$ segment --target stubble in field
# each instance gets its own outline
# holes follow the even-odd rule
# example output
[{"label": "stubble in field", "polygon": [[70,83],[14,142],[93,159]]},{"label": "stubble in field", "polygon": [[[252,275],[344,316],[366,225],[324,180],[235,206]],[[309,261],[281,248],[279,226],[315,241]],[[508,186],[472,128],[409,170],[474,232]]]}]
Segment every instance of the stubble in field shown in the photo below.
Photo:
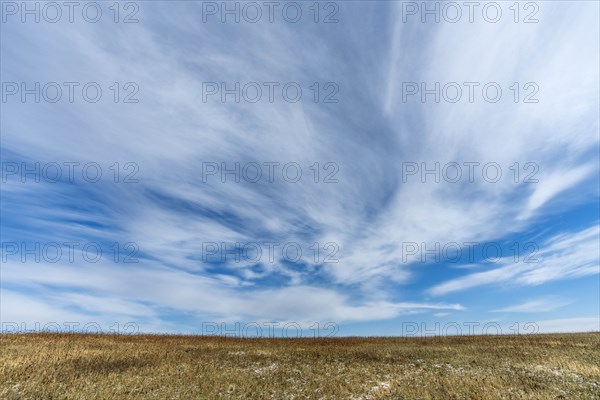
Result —
[{"label": "stubble in field", "polygon": [[600,399],[600,333],[580,334],[414,338],[250,339],[194,336],[43,334],[10,334],[1,336],[0,398],[7,399],[114,399],[131,398],[184,399],[453,399]]}]

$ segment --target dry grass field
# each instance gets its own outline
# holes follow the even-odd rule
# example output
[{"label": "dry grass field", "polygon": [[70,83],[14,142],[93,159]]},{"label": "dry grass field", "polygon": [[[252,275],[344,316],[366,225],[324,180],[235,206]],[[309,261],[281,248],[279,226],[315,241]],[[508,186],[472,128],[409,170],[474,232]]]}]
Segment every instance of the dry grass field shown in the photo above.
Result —
[{"label": "dry grass field", "polygon": [[39,334],[7,334],[0,336],[0,399],[220,399],[559,399],[600,399],[600,333],[581,334],[415,338],[248,339],[190,336]]}]

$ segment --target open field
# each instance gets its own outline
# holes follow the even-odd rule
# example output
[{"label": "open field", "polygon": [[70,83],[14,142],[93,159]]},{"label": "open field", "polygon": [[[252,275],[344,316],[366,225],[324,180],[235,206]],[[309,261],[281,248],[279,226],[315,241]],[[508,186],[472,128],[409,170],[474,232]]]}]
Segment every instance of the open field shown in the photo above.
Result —
[{"label": "open field", "polygon": [[251,399],[594,399],[600,399],[600,333],[579,334],[413,338],[244,339],[216,337],[187,336],[44,334],[6,334],[1,336],[0,399],[56,399],[69,398],[92,399],[150,398],[165,399],[216,399],[220,398]]}]

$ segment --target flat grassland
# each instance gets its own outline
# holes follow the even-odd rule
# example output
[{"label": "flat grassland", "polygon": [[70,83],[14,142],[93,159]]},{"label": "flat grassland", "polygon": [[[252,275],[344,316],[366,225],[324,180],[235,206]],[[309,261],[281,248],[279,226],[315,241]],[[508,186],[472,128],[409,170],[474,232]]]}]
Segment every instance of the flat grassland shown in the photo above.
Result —
[{"label": "flat grassland", "polygon": [[129,398],[186,399],[542,399],[600,399],[600,333],[572,334],[414,338],[378,338],[252,339],[194,336],[43,334],[0,334],[0,399],[125,399]]}]

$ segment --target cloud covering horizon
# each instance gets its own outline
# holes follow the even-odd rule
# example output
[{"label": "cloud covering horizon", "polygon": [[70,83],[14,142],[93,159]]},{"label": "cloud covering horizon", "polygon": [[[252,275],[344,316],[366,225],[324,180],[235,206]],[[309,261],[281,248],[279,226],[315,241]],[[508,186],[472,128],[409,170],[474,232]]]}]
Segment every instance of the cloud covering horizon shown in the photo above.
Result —
[{"label": "cloud covering horizon", "polygon": [[[321,24],[306,18],[299,22],[220,23],[216,18],[202,22],[202,2],[139,2],[139,24],[117,24],[105,19],[98,23],[21,23],[13,18],[2,24],[2,82],[94,82],[104,89],[102,101],[22,102],[17,94],[2,103],[2,215],[1,322],[96,321],[102,326],[133,321],[148,332],[198,332],[204,322],[283,321],[307,326],[332,322],[341,326],[340,333],[366,335],[399,334],[402,322],[471,321],[540,322],[541,331],[569,330],[575,320],[582,329],[600,328],[599,101],[598,3],[577,1],[566,7],[548,2],[541,3],[538,24],[520,24],[507,17],[498,22],[423,23],[416,17],[404,22],[402,2],[353,2],[339,5],[338,23]],[[407,82],[459,82],[497,82],[504,91],[500,101],[432,101],[435,95],[406,97]],[[206,82],[227,83],[229,89],[237,82],[280,82],[274,102],[221,101],[219,94],[205,99]],[[100,243],[105,255],[97,262],[64,253],[58,262],[39,262],[8,245]],[[76,162],[74,180],[22,182],[20,173],[8,174],[6,167],[40,164]],[[110,86],[117,81],[124,96],[126,81],[138,85],[137,103],[113,102]],[[222,165],[251,174],[260,164],[264,176],[257,183],[221,174]],[[518,81],[522,96],[531,92],[523,86],[534,81],[538,103],[515,102],[510,87]],[[294,81],[304,89],[300,102],[283,101],[279,87]],[[80,178],[80,170],[87,163],[98,163],[103,174],[96,184]],[[241,251],[235,244],[260,244],[261,257],[237,257]],[[463,175],[456,183],[442,173],[453,174],[458,164]],[[334,89],[338,87],[335,104],[320,101]],[[265,178],[270,163],[275,168],[272,183]],[[313,102],[314,82],[319,83],[319,102]],[[268,243],[279,243],[271,260]],[[123,262],[128,253],[139,262]],[[472,182],[468,180],[469,164],[474,169]],[[117,263],[113,258],[115,242],[119,251]],[[496,165],[503,174],[494,182]],[[439,183],[431,172],[438,165]],[[294,182],[298,167],[303,177]],[[287,255],[280,250],[293,243]]]}]

